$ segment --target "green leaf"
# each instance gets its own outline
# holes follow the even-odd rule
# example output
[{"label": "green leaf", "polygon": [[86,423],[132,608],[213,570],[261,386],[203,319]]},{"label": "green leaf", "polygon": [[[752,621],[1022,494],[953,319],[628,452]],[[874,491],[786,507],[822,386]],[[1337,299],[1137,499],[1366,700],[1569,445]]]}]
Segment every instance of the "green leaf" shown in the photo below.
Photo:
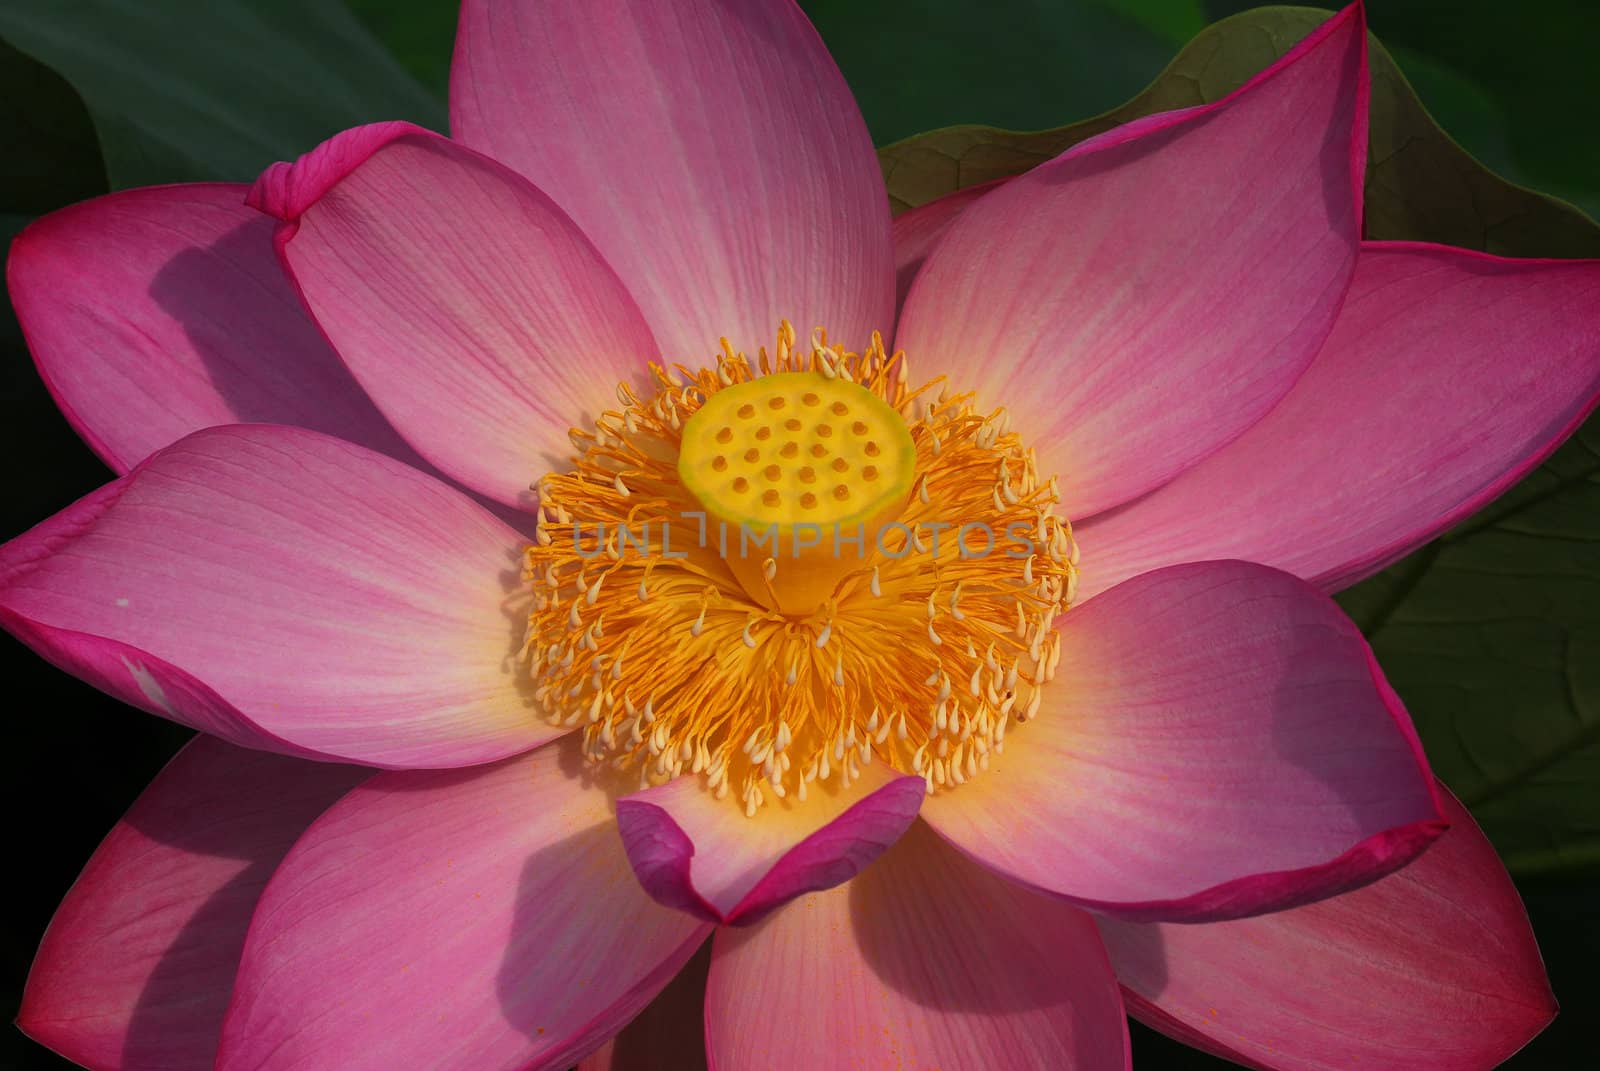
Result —
[{"label": "green leaf", "polygon": [[[0,306],[0,360],[12,362],[11,348],[17,351],[16,363],[31,365],[10,303],[8,299],[5,304]],[[8,249],[11,243],[35,217],[28,214],[0,212],[0,249]]]},{"label": "green leaf", "polygon": [[1174,45],[1115,7],[1132,8],[1125,0],[1064,2],[1060,0],[1015,0],[1000,4],[974,3],[970,0],[920,0],[915,5],[839,0],[800,0],[856,95],[875,142],[879,144],[956,119],[1030,127],[1058,121],[1061,116],[1093,114],[1126,97],[1161,67]]},{"label": "green leaf", "polygon": [[[1600,231],[1576,208],[1501,179],[1478,163],[1433,121],[1387,51],[1373,39],[1371,125],[1366,207],[1369,236],[1434,241],[1510,255],[1533,250],[1544,256],[1600,256]],[[880,149],[880,163],[896,210],[917,206],[960,188],[1021,173],[1083,140],[1143,115],[1219,100],[1284,53],[1332,13],[1314,8],[1267,6],[1225,19],[1201,32],[1146,89],[1125,104],[1099,116],[1062,127],[1034,132],[1007,131],[985,126],[953,126],[905,139]]]},{"label": "green leaf", "polygon": [[1116,11],[1137,22],[1173,45],[1181,46],[1203,29],[1208,19],[1201,0],[1089,0]]},{"label": "green leaf", "polygon": [[[1520,5],[1498,0],[1408,0],[1368,4],[1373,29],[1396,51],[1404,67],[1442,124],[1502,174],[1572,201],[1593,215],[1600,207],[1600,79],[1600,64],[1595,63],[1595,43],[1600,40],[1600,5],[1591,0],[1546,0]],[[1505,142],[1492,147],[1475,141],[1474,100],[1456,97],[1452,87],[1430,85],[1424,72],[1412,68],[1406,60],[1415,53],[1426,53],[1434,70],[1447,70],[1458,85],[1471,84],[1473,96],[1493,102],[1493,111],[1505,124]]]},{"label": "green leaf", "polygon": [[1399,46],[1392,40],[1385,40],[1386,49],[1399,66],[1438,124],[1481,163],[1501,176],[1523,185],[1530,184],[1517,167],[1511,151],[1508,124],[1502,103],[1477,83],[1437,61],[1432,55]]},{"label": "green leaf", "polygon": [[81,99],[69,84],[47,67],[0,41],[0,143],[8,147],[0,161],[0,213],[37,214],[104,192],[108,186],[91,119]]},{"label": "green leaf", "polygon": [[[859,98],[875,139],[881,142],[960,117],[1028,126],[1048,122],[1062,114],[1097,112],[1134,91],[1179,46],[1207,22],[1200,0],[1009,0],[1002,4],[974,4],[969,0],[920,0],[911,18],[902,4],[864,4],[857,0],[800,0]],[[457,8],[453,0],[344,0],[354,13],[422,83],[443,94],[447,83]]]},{"label": "green leaf", "polygon": [[[1591,421],[1530,478],[1456,531],[1341,596],[1341,602],[1368,633],[1387,673],[1413,713],[1434,768],[1464,797],[1512,867],[1528,872],[1600,862],[1600,667],[1600,421]],[[1389,54],[1374,41],[1370,155],[1366,189],[1367,227],[1372,238],[1434,241],[1512,256],[1600,256],[1600,227],[1570,205],[1507,182],[1474,160],[1434,123]],[[880,150],[880,157],[896,207],[914,206],[959,188],[1019,173],[1092,135],[1151,112],[1215,101],[1277,58],[1331,13],[1313,9],[1280,7],[1248,11],[1205,29],[1141,95],[1103,116],[1053,130],[1022,134],[983,127],[954,127],[911,138]],[[1427,70],[1436,85],[1447,74]]]},{"label": "green leaf", "polygon": [[447,94],[449,73],[459,9],[457,0],[344,0],[352,12],[395,56],[403,66],[423,84],[442,98]]},{"label": "green leaf", "polygon": [[1600,863],[1600,685],[1600,421],[1591,420],[1541,468],[1500,501],[1430,546],[1339,598],[1369,635],[1380,662],[1412,712],[1435,768],[1470,806],[1514,871],[1527,873]]},{"label": "green leaf", "polygon": [[0,38],[59,73],[79,92],[93,117],[112,187],[211,179],[247,181],[273,160],[295,157],[342,128],[383,119],[406,119],[443,129],[442,103],[418,85],[342,5],[318,0],[166,0],[162,4],[115,0],[9,0],[0,7]]}]

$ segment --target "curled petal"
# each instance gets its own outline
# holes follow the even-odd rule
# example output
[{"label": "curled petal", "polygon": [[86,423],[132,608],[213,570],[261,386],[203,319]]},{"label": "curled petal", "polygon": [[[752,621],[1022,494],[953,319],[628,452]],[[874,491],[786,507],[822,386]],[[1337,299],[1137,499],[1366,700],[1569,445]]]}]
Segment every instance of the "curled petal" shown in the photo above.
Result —
[{"label": "curled petal", "polygon": [[1064,615],[1055,681],[1046,685],[1039,718],[1013,730],[987,773],[923,803],[922,817],[966,853],[1014,880],[1104,913],[1137,920],[1202,921],[1245,916],[1311,902],[1375,880],[1409,862],[1446,827],[1410,718],[1383,678],[1358,630],[1325,595],[1287,574],[1243,562],[1210,562],[1146,573]]},{"label": "curled petal", "polygon": [[880,764],[865,768],[862,777],[843,789],[834,784],[813,786],[804,803],[792,797],[772,802],[757,818],[747,818],[733,801],[716,799],[699,775],[688,775],[617,801],[617,822],[630,860],[642,884],[658,901],[718,923],[750,923],[795,897],[847,882],[900,837],[913,821],[926,790],[922,777],[897,775]]}]

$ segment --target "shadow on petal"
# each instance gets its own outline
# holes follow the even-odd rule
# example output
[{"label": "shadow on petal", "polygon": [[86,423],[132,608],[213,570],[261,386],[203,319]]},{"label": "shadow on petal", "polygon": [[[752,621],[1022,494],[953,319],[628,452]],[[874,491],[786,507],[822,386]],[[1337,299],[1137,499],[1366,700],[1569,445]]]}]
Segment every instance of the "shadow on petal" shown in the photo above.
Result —
[{"label": "shadow on petal", "polygon": [[231,980],[212,966],[225,960],[236,966],[242,955],[248,921],[260,894],[275,869],[277,859],[256,861],[208,898],[178,932],[149,975],[130,1014],[122,1050],[122,1068],[173,1071],[210,1071],[212,1060],[192,1063],[175,1059],[175,1046],[185,1055],[214,1050],[220,1038],[222,1021],[232,995]]}]

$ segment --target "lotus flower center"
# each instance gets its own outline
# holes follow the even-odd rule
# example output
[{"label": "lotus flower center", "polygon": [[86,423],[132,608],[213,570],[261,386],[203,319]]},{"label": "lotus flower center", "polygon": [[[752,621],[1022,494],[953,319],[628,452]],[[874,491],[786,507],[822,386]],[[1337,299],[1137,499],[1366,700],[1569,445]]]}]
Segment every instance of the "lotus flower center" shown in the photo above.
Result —
[{"label": "lotus flower center", "polygon": [[[730,526],[743,539],[726,561],[750,594],[770,607],[803,617],[825,603],[838,581],[858,564],[869,541],[876,542],[885,524],[899,518],[916,474],[916,448],[906,421],[884,399],[850,380],[816,371],[778,372],[727,387],[709,396],[683,427],[677,470],[684,486],[717,521],[719,532]],[[749,553],[754,536],[759,537],[757,553]]]},{"label": "lotus flower center", "polygon": [[1057,481],[1042,476],[1003,408],[981,413],[970,393],[957,393],[941,378],[913,387],[904,353],[886,354],[877,335],[863,354],[832,348],[821,331],[802,350],[785,322],[771,356],[764,348],[753,363],[727,345],[712,368],[650,366],[657,387],[649,397],[618,387],[619,408],[602,414],[592,432],[573,429],[573,469],[539,480],[540,526],[524,560],[532,595],[523,655],[546,717],[582,731],[587,759],[637,773],[641,788],[690,773],[753,816],[765,803],[805,799],[809,790],[847,786],[873,761],[923,777],[930,793],[958,786],[985,769],[1004,745],[1008,724],[1035,716],[1059,658],[1059,635],[1050,625],[1073,598],[1078,553],[1068,524],[1056,515]]}]

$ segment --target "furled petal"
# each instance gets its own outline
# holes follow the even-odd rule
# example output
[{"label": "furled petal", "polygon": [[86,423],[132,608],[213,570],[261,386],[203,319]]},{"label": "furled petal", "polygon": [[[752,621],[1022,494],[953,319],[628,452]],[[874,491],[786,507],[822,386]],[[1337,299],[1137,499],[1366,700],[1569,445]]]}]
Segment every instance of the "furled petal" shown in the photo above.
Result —
[{"label": "furled petal", "polygon": [[847,85],[812,27],[793,0],[597,0],[568,4],[467,0],[462,10],[451,77],[451,117],[454,136],[521,171],[566,210],[619,272],[669,358],[700,366],[724,338],[752,355],[760,345],[771,348],[780,317],[790,319],[803,336],[818,324],[851,349],[865,346],[871,330],[892,330],[893,278],[887,197],[869,135]]},{"label": "furled petal", "polygon": [[577,748],[551,746],[485,769],[379,774],[335,805],[296,844],[263,894],[250,930],[219,1052],[217,1071],[283,1071],[307,1068],[383,1071],[417,1066],[419,1053],[435,1071],[537,1071],[567,1068],[609,1038],[646,1005],[687,961],[710,930],[705,924],[653,903],[635,881],[616,835],[608,795],[587,783]]},{"label": "furled petal", "polygon": [[50,661],[128,703],[246,746],[388,766],[452,766],[487,761],[530,748],[560,732],[540,719],[512,663],[522,632],[521,610],[507,597],[519,585],[519,535],[458,492],[390,458],[318,433],[279,426],[237,425],[195,433],[153,456],[130,473],[0,548],[0,624]]},{"label": "furled petal", "polygon": [[979,198],[1008,180],[1000,179],[959,190],[897,215],[892,224],[896,277],[896,309],[902,308],[913,282],[933,250],[961,213]]},{"label": "furled petal", "polygon": [[100,845],[52,919],[28,978],[17,1023],[27,1034],[76,1063],[101,1071],[210,1071],[249,921],[262,888],[292,843],[320,813],[371,772],[354,767],[309,762],[233,747],[204,735],[187,745],[148,787]]},{"label": "furled petal", "polygon": [[71,206],[36,221],[15,240],[6,270],[10,294],[42,377],[62,411],[86,442],[120,475],[151,453],[193,431],[219,424],[254,422],[294,424],[333,434],[409,461],[414,457],[333,354],[305,312],[272,251],[272,224],[244,205],[246,186],[197,184],[129,190]]},{"label": "furled petal", "polygon": [[1571,433],[1600,400],[1600,261],[1511,260],[1445,247],[1407,243],[1367,243],[1335,330],[1312,367],[1280,405],[1246,434],[1154,493],[1077,528],[1086,563],[1080,593],[1086,596],[1151,567],[1179,561],[1230,556],[1265,562],[1335,591],[1375,572],[1479,509],[1519,480]]},{"label": "furled petal", "polygon": [[638,379],[658,350],[630,296],[588,240],[551,200],[508,169],[436,135],[399,122],[349,130],[292,164],[277,164],[259,179],[251,203],[287,222],[277,234],[282,256],[313,314],[359,382],[406,439],[444,472],[502,503],[527,504],[529,483],[571,454],[568,428],[589,425],[613,400],[618,381]]},{"label": "furled petal", "polygon": [[579,1064],[578,1071],[707,1071],[704,1036],[704,996],[711,955],[711,942],[707,941],[700,950],[649,1005],[620,1032]]},{"label": "furled petal", "polygon": [[904,776],[879,765],[866,767],[861,778],[845,788],[814,785],[803,803],[792,796],[764,807],[758,820],[747,816],[733,800],[715,798],[698,774],[687,775],[617,801],[617,820],[627,853],[640,882],[657,901],[718,923],[751,923],[794,897],[847,882],[900,837],[915,818],[926,789],[921,776]]},{"label": "furled petal", "polygon": [[1105,953],[1088,915],[1006,882],[961,858],[918,823],[882,859],[847,885],[801,899],[755,927],[718,930],[706,996],[706,1042],[711,1066],[721,1071],[810,1071],[817,1068],[982,1068],[997,1071],[1123,1071],[1129,1066],[1126,1022]]},{"label": "furled petal", "polygon": [[1040,716],[1008,735],[990,770],[923,803],[927,822],[971,856],[1018,881],[1096,910],[1140,920],[1197,921],[1231,918],[1294,906],[1365,884],[1407,863],[1445,828],[1416,733],[1358,631],[1328,598],[1290,575],[1243,562],[1207,562],[1146,573],[1069,612],[1061,621],[1058,670],[1045,688]]},{"label": "furled petal", "polygon": [[994,191],[961,215],[922,270],[906,302],[896,340],[923,374],[949,373],[989,404],[1006,406],[1040,454],[1042,468],[1059,475],[1068,515],[1078,517],[1114,506],[1159,485],[1235,437],[1268,412],[1306,369],[1331,327],[1354,268],[1358,241],[1366,107],[1365,29],[1357,4],[1331,20],[1273,66],[1215,105],[1144,119],[1080,145]]},{"label": "furled petal", "polygon": [[1187,1043],[1247,1065],[1290,1071],[1413,1071],[1488,1071],[1517,1051],[1549,1022],[1557,1011],[1536,943],[1518,894],[1495,853],[1464,807],[1444,793],[1451,830],[1410,866],[1365,888],[1305,907],[1251,919],[1197,926],[1126,923],[1102,918],[1100,926],[1135,1017]]}]

